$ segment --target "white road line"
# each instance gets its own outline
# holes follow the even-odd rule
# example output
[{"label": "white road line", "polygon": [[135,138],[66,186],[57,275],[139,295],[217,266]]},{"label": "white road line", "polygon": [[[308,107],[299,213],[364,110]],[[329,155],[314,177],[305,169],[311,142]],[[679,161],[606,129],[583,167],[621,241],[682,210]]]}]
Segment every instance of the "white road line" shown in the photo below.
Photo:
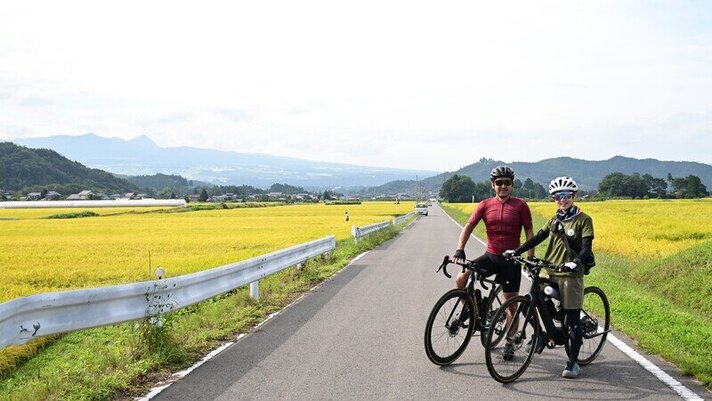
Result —
[{"label": "white road line", "polygon": [[645,358],[632,348],[619,339],[609,333],[608,338],[611,343],[628,356],[652,374],[671,388],[685,400],[704,401],[701,397],[686,387],[661,369]]},{"label": "white road line", "polygon": [[[249,333],[242,333],[237,336],[236,342],[229,342],[222,345],[209,353],[198,362],[185,370],[173,373],[171,379],[159,383],[155,386],[143,397],[139,398],[135,398],[135,401],[149,401],[152,399],[179,379],[184,377],[191,372],[226,349],[233,344],[245,337]],[[318,288],[345,269],[350,266],[371,251],[366,251],[353,258],[347,265],[340,269],[327,279],[324,280],[310,289],[311,292]],[[304,293],[288,305],[283,308],[279,311],[269,315],[254,327],[258,328],[277,315],[302,300],[308,294]]]},{"label": "white road line", "polygon": [[[610,333],[607,337],[609,341],[613,345],[626,355],[632,359],[657,378],[672,389],[684,399],[692,401],[705,401],[701,397],[665,372],[615,336]],[[446,214],[461,230],[463,227],[447,213]],[[473,235],[471,236],[486,246],[486,243],[477,237]],[[522,275],[528,279],[528,278],[522,270]]]}]

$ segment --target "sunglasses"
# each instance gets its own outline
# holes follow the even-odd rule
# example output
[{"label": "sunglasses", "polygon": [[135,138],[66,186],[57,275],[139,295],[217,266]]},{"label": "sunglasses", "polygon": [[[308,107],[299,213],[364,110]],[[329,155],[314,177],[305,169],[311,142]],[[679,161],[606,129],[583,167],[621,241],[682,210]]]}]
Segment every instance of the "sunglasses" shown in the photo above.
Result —
[{"label": "sunglasses", "polygon": [[495,185],[500,187],[503,186],[512,186],[512,181],[510,180],[497,180],[493,182]]},{"label": "sunglasses", "polygon": [[552,199],[557,200],[555,201],[563,200],[567,200],[572,198],[573,196],[573,192],[567,191],[562,191],[564,192],[559,192],[552,195]]}]

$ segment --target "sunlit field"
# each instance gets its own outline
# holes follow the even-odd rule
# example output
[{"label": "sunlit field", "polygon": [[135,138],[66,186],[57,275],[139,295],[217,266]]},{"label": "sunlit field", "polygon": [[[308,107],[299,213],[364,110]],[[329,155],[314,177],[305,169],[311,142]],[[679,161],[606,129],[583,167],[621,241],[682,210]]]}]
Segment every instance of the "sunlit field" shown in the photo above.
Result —
[{"label": "sunlit field", "polygon": [[[712,199],[695,200],[614,200],[602,202],[578,202],[578,206],[593,219],[595,231],[594,249],[609,252],[628,257],[638,257],[646,259],[657,257],[666,257],[704,242],[712,240]],[[553,202],[540,202],[538,203],[529,203],[532,213],[547,217],[553,216],[556,208]]]},{"label": "sunlit field", "polygon": [[[595,230],[594,249],[609,252],[628,257],[638,257],[642,258],[665,257],[704,242],[712,240],[712,198],[698,200],[613,200],[601,202],[577,202],[578,206],[593,219]],[[528,202],[532,213],[544,219],[550,218],[556,212],[556,205],[552,202]],[[453,203],[447,205],[469,214],[475,209],[476,203]],[[538,231],[539,227],[535,223],[534,232]]]},{"label": "sunlit field", "polygon": [[[413,211],[414,202],[366,202],[359,205],[335,205],[313,204],[258,208],[205,210],[182,213],[147,213],[137,214],[135,209],[126,209],[124,214],[115,214],[121,211],[97,208],[92,210],[104,216],[56,220],[43,218],[53,214],[84,211],[83,209],[29,210],[0,210],[0,265],[3,279],[0,283],[0,302],[21,296],[42,292],[124,283],[153,279],[156,267],[163,266],[169,277],[207,269],[242,260],[333,234],[339,239],[349,238],[352,224],[360,226],[389,219]],[[346,210],[350,216],[350,221],[345,221]]]}]

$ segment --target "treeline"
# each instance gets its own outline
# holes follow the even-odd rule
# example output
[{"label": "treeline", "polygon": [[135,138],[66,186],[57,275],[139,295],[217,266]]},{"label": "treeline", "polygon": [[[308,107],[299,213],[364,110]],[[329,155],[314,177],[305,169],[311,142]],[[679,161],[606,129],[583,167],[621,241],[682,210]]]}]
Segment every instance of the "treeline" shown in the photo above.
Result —
[{"label": "treeline", "polygon": [[138,190],[138,187],[131,183],[102,170],[88,168],[81,164],[70,160],[51,150],[43,149],[31,149],[8,142],[1,142],[0,147],[0,189],[7,191],[41,191],[45,189],[67,194],[90,188],[110,193],[119,192],[132,192]]},{"label": "treeline", "polygon": [[[441,187],[439,194],[440,198],[450,202],[469,202],[473,201],[478,202],[482,200],[493,196],[493,192],[490,181],[484,181],[476,183],[468,176],[460,175],[455,174],[446,180]],[[528,178],[523,183],[518,179],[514,180],[515,193],[517,197],[521,197],[527,199],[543,199],[548,198],[549,194],[546,188],[540,184]]]},{"label": "treeline", "polygon": [[[598,190],[591,193],[579,190],[578,197],[585,197],[591,199],[624,198],[642,199],[653,198],[698,198],[708,196],[708,192],[706,187],[698,176],[692,175],[685,177],[674,177],[669,173],[666,179],[654,177],[649,174],[642,175],[635,173],[628,175],[619,172],[615,172],[604,177],[599,184]],[[440,198],[448,202],[473,202],[477,202],[493,196],[490,180],[476,183],[468,176],[455,174],[445,181],[440,190]],[[514,196],[534,200],[549,198],[548,190],[542,185],[527,178],[523,183],[518,179],[514,181]]]},{"label": "treeline", "polygon": [[666,179],[653,177],[649,174],[640,175],[639,173],[635,173],[628,175],[619,172],[615,172],[604,177],[599,184],[599,191],[596,197],[626,197],[643,199],[646,198],[699,198],[708,196],[708,192],[706,187],[702,182],[700,178],[694,175],[689,175],[686,177],[673,177],[669,172]]}]

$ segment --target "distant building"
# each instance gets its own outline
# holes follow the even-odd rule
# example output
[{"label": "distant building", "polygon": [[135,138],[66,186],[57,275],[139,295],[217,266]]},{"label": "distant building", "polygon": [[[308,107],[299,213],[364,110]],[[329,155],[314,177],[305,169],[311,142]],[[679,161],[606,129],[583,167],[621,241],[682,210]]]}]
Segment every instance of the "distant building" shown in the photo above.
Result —
[{"label": "distant building", "polygon": [[92,191],[90,190],[85,190],[83,191],[82,191],[77,194],[80,200],[87,200],[92,199],[94,195]]},{"label": "distant building", "polygon": [[45,197],[46,200],[58,200],[62,198],[62,194],[59,193],[55,191],[48,191]]},{"label": "distant building", "polygon": [[26,199],[26,200],[31,201],[39,200],[42,197],[41,192],[31,192],[27,194]]}]

